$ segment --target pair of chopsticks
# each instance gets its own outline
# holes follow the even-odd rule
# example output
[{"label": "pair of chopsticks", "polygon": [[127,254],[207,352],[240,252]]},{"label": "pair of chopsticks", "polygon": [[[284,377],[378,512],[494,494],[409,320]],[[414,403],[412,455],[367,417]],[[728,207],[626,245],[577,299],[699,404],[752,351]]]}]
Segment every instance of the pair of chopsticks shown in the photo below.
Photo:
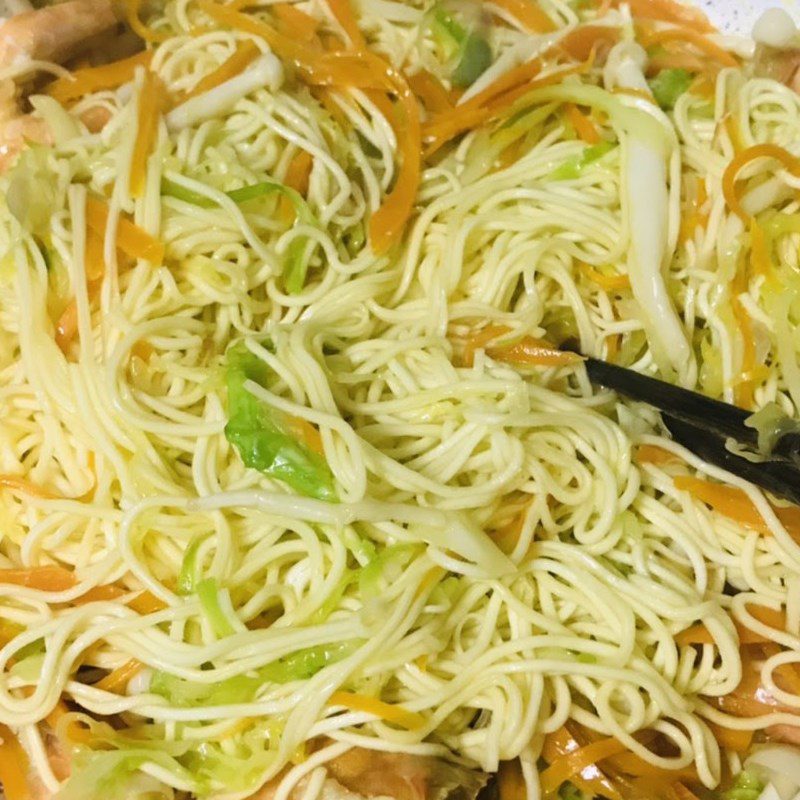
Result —
[{"label": "pair of chopsticks", "polygon": [[737,407],[641,374],[633,370],[592,358],[585,358],[585,364],[590,380],[632,399],[650,404],[661,412],[663,421],[674,440],[707,462],[722,468],[780,497],[800,505],[800,433],[787,433],[780,437],[770,455],[756,462],[736,454],[729,449],[731,439],[740,447],[756,452],[758,443],[758,432],[745,424],[751,413]]}]

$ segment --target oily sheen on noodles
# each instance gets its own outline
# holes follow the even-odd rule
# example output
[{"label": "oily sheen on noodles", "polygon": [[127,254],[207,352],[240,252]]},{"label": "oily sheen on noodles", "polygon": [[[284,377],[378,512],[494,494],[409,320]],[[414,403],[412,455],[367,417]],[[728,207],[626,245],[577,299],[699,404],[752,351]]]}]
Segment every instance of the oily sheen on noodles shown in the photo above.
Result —
[{"label": "oily sheen on noodles", "polygon": [[[703,462],[664,436],[657,416],[590,385],[580,362],[565,357],[536,366],[507,359],[505,347],[542,337],[738,401],[746,348],[738,308],[750,314],[757,364],[773,353],[770,369],[745,376],[753,408],[775,401],[793,415],[800,393],[789,294],[766,286],[767,276],[734,285],[746,226],[726,207],[722,176],[737,149],[766,141],[789,147],[797,131],[798,97],[781,84],[722,68],[708,96],[684,92],[668,115],[625,86],[605,86],[601,67],[545,65],[543,81],[510,116],[476,129],[423,165],[414,214],[397,249],[375,254],[368,224],[402,176],[395,108],[372,89],[310,85],[257,34],[220,25],[193,0],[177,0],[147,22],[158,39],[148,69],[178,98],[249,45],[266,78],[256,90],[228,85],[234,100],[192,115],[168,112],[159,119],[141,193],[134,198],[130,177],[150,75],[139,66],[130,83],[83,96],[66,115],[103,109],[110,122],[95,134],[84,127],[24,154],[47,221],[25,226],[11,210],[22,172],[0,177],[7,200],[0,214],[0,571],[53,567],[49,587],[0,580],[0,686],[0,722],[15,728],[42,783],[53,792],[59,787],[43,722],[62,709],[54,730],[77,745],[75,775],[141,772],[177,792],[244,799],[273,778],[277,798],[322,796],[321,767],[355,748],[427,756],[490,772],[520,756],[529,798],[539,797],[538,761],[551,737],[568,723],[619,744],[651,767],[687,771],[709,788],[741,766],[741,752],[720,743],[714,730],[747,731],[791,723],[800,699],[778,677],[800,647],[800,552],[780,511],[752,486]],[[666,311],[682,335],[672,354],[659,344],[629,261],[637,236],[628,172],[643,128],[663,147]],[[246,464],[230,430],[234,396],[280,417],[326,467],[315,496]],[[439,70],[428,5],[366,0],[359,26],[372,49],[394,65]],[[547,2],[553,30],[535,38],[499,3],[488,35],[497,57],[480,82],[524,63],[582,20],[571,3]],[[798,179],[756,164],[746,169],[765,178],[743,201],[782,215],[769,230],[783,271],[797,268],[797,230],[782,219],[795,213]],[[766,715],[736,716],[720,701],[739,687],[745,671],[737,622],[779,647],[759,665],[762,682],[782,705]],[[762,522],[749,526],[698,500],[677,478],[722,482],[742,493]],[[595,104],[602,143],[588,158],[563,109]],[[326,4],[301,4],[332,37],[341,27]],[[126,236],[164,243],[164,259],[134,254]],[[706,200],[692,229],[682,202],[702,184]],[[785,631],[761,622],[752,607],[785,610]],[[286,189],[299,158],[310,166],[302,191]],[[633,31],[629,12],[612,10],[605,23]],[[73,337],[63,343],[65,310],[74,310]],[[234,386],[232,353],[248,366]],[[271,21],[272,9],[255,5],[252,18]],[[705,639],[681,638],[702,620]]]}]

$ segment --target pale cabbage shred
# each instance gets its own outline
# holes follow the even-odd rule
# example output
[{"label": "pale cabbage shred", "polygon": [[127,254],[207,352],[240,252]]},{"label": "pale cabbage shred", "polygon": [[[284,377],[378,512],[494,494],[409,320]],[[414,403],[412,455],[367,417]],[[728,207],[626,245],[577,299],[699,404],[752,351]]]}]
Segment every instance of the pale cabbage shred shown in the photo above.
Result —
[{"label": "pale cabbage shred", "polygon": [[[742,725],[686,698],[729,693],[739,682],[742,666],[722,594],[726,582],[740,590],[731,613],[743,614],[746,602],[796,607],[800,552],[772,515],[773,537],[759,536],[689,500],[662,468],[632,463],[634,443],[657,444],[680,454],[694,471],[703,465],[659,436],[655,416],[619,405],[616,424],[604,393],[594,394],[578,369],[520,371],[478,352],[472,368],[455,368],[451,340],[487,319],[523,334],[578,339],[582,351],[603,356],[620,335],[619,358],[642,369],[663,368],[690,385],[697,362],[700,388],[730,399],[742,350],[723,284],[748,233],[726,242],[717,235],[727,220],[718,182],[733,149],[720,120],[733,112],[746,142],[796,143],[798,98],[782,86],[722,71],[713,104],[691,93],[680,97],[669,124],[640,101],[570,80],[530,97],[537,110],[494,132],[470,135],[422,180],[419,214],[401,254],[375,258],[363,244],[365,219],[394,179],[395,135],[365,94],[339,104],[361,138],[350,135],[298,86],[256,90],[210,120],[186,116],[171,134],[162,124],[143,199],[131,202],[127,184],[141,74],[133,86],[84,98],[67,117],[44,98],[34,105],[53,125],[58,147],[30,150],[25,167],[38,192],[17,182],[17,212],[38,238],[3,213],[0,309],[0,474],[18,474],[71,500],[0,497],[4,565],[56,562],[74,567],[80,584],[56,594],[3,586],[2,620],[24,628],[0,653],[0,721],[15,727],[45,788],[58,790],[38,725],[64,692],[105,749],[78,753],[62,797],[90,798],[99,788],[131,797],[186,792],[242,799],[292,761],[303,742],[324,735],[334,744],[289,770],[276,795],[284,800],[304,773],[353,744],[446,757],[493,772],[500,761],[522,755],[531,798],[543,736],[571,718],[620,741],[656,765],[677,768],[693,763],[708,787],[720,780],[721,754],[703,719]],[[252,387],[266,403],[317,425],[341,503],[333,505],[289,494],[282,485],[244,467],[225,437],[224,349],[241,336],[277,376],[269,388]],[[789,227],[775,233],[784,293],[752,281],[744,298],[763,354],[778,359],[755,393],[758,406],[774,401],[791,415],[800,388],[794,332],[798,235]],[[105,242],[108,275],[100,292],[101,313],[91,316],[82,257],[85,192],[110,197],[112,227],[120,210],[167,244],[167,266],[118,264],[112,230]],[[152,66],[173,91],[188,89],[230,55],[241,35],[223,31],[187,36],[197,13],[187,0],[176,0],[151,24],[177,34],[158,48]],[[442,70],[421,30],[427,10],[418,4],[365,0],[361,23],[373,47],[393,60]],[[677,134],[684,169],[707,181],[710,219],[662,263],[636,243],[638,217],[672,251],[680,221],[660,191]],[[269,205],[240,211],[223,192],[283,175],[298,147],[315,158],[307,199],[320,225],[287,227]],[[605,111],[621,144],[567,180],[553,181],[553,170],[584,153],[558,112],[564,100]],[[408,732],[360,711],[333,716],[325,701],[341,686],[424,715],[425,726]],[[91,586],[113,582],[149,590],[169,607],[143,619],[117,601],[69,606]],[[282,292],[281,262],[293,238],[316,241],[308,284],[298,296]],[[133,658],[147,665],[121,696],[82,683],[76,664],[113,670]],[[80,344],[70,362],[55,347],[51,320],[76,295]],[[263,671],[336,646],[338,661],[284,684]],[[673,636],[701,618],[717,642],[696,664]],[[482,532],[509,524],[520,508],[528,508],[509,561]],[[578,264],[624,274],[630,265],[633,293],[603,291]],[[205,208],[160,193],[166,172],[218,203]],[[652,726],[674,741],[677,757],[654,757],[631,733]],[[113,112],[109,126],[94,136],[73,127],[80,112],[99,104]],[[638,161],[658,178],[660,202],[644,205],[630,171]],[[526,48],[527,34],[500,27],[491,32],[496,54]],[[492,163],[514,136],[529,137],[521,160],[497,171]],[[545,6],[561,27],[578,21],[572,5],[555,0]],[[765,208],[797,213],[779,178]],[[121,714],[138,739],[104,730],[96,720]],[[210,579],[203,593],[176,594],[179,576]],[[686,337],[658,344],[662,312]],[[245,623],[279,608],[271,627],[249,631]],[[728,477],[764,509],[755,489]],[[791,714],[775,713],[768,723],[792,723]]]}]

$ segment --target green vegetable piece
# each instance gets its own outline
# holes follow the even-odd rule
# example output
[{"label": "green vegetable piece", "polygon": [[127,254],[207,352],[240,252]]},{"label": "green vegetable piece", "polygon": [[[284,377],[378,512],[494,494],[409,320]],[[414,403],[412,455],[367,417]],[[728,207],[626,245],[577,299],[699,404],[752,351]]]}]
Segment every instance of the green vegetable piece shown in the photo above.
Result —
[{"label": "green vegetable piece", "polygon": [[162,671],[157,671],[152,676],[149,689],[151,693],[164,697],[172,704],[183,708],[252,702],[260,687],[266,683],[284,684],[289,682],[310,679],[322,669],[341,660],[353,653],[362,642],[355,640],[340,643],[311,647],[299,650],[248,674],[235,676],[217,683],[203,683],[186,680]]},{"label": "green vegetable piece", "polygon": [[203,612],[217,637],[222,638],[233,635],[235,631],[220,607],[219,600],[219,588],[214,578],[207,578],[197,584],[196,590]]},{"label": "green vegetable piece", "polygon": [[614,148],[614,144],[610,142],[601,142],[599,144],[586,148],[582,154],[569,160],[556,169],[550,176],[552,180],[573,180],[579,178],[587,166],[598,160],[607,153]]},{"label": "green vegetable piece", "polygon": [[464,45],[468,34],[465,28],[443,7],[439,6],[434,11],[434,21],[432,29],[438,44],[448,59],[452,58]]},{"label": "green vegetable piece", "polygon": [[720,794],[720,800],[757,800],[766,785],[752,772],[744,771],[739,773],[733,786]]},{"label": "green vegetable piece", "polygon": [[684,69],[666,69],[660,71],[658,75],[649,82],[650,87],[657,102],[662,109],[667,110],[673,109],[679,97],[687,91],[693,80],[692,75]]},{"label": "green vegetable piece", "polygon": [[199,578],[199,573],[197,560],[199,548],[202,542],[202,538],[197,538],[191,541],[185,552],[178,578],[176,587],[179,594],[185,595],[189,595],[193,593]]},{"label": "green vegetable piece", "polygon": [[32,145],[22,151],[16,163],[8,174],[9,181],[5,199],[8,209],[26,231],[47,238],[52,216],[59,205],[56,195],[55,179],[48,165],[49,149],[42,146]]},{"label": "green vegetable piece", "polygon": [[[226,192],[227,196],[237,204],[243,204],[273,194],[279,194],[289,199],[293,206],[298,220],[303,225],[318,226],[318,221],[301,195],[291,188],[277,182],[264,181]],[[302,291],[307,275],[308,263],[311,253],[309,249],[310,242],[308,237],[302,236],[293,240],[287,251],[284,263],[284,278],[286,289],[290,294],[296,294]],[[161,187],[162,196],[170,196],[203,208],[216,207],[216,203],[203,195],[187,189],[168,179],[163,179]]]},{"label": "green vegetable piece", "polygon": [[243,341],[229,350],[227,356],[228,422],[225,428],[226,437],[236,448],[246,466],[283,481],[300,494],[331,502],[336,500],[333,477],[325,460],[297,439],[289,432],[282,414],[253,396],[245,387],[246,381],[251,380],[264,387],[270,371],[265,363],[250,352]]},{"label": "green vegetable piece", "polygon": [[151,678],[149,692],[165,698],[173,705],[184,708],[191,707],[242,703],[251,701],[263,680],[255,675],[240,675],[215,683],[203,683],[186,680],[162,671],[156,671]]},{"label": "green vegetable piece", "polygon": [[460,60],[451,77],[453,85],[462,88],[466,88],[476,81],[479,76],[491,65],[493,58],[491,49],[485,38],[475,34],[470,34],[464,43]]},{"label": "green vegetable piece", "polygon": [[168,179],[164,178],[161,184],[161,192],[162,196],[168,196],[200,207],[207,208],[215,207],[217,204],[205,196],[184,187]]},{"label": "green vegetable piece", "polygon": [[570,782],[566,781],[560,786],[558,793],[560,800],[592,800],[587,795]]},{"label": "green vegetable piece", "polygon": [[342,660],[353,653],[361,644],[360,639],[338,643],[311,647],[299,650],[262,668],[259,672],[263,680],[281,684],[299,680],[306,680],[312,677],[325,667]]}]

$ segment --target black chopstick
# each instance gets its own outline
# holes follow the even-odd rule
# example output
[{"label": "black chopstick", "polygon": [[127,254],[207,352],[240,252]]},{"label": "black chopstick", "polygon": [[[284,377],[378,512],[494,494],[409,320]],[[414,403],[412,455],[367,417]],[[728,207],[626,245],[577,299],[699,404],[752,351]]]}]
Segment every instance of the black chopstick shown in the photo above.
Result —
[{"label": "black chopstick", "polygon": [[585,358],[587,374],[592,382],[614,390],[631,399],[647,403],[662,412],[662,418],[673,439],[708,463],[718,466],[778,496],[800,505],[800,434],[789,433],[781,437],[770,455],[758,461],[752,461],[731,451],[728,445],[730,439],[754,451],[758,445],[758,432],[746,424],[751,412],[623,367],[592,358]]}]

